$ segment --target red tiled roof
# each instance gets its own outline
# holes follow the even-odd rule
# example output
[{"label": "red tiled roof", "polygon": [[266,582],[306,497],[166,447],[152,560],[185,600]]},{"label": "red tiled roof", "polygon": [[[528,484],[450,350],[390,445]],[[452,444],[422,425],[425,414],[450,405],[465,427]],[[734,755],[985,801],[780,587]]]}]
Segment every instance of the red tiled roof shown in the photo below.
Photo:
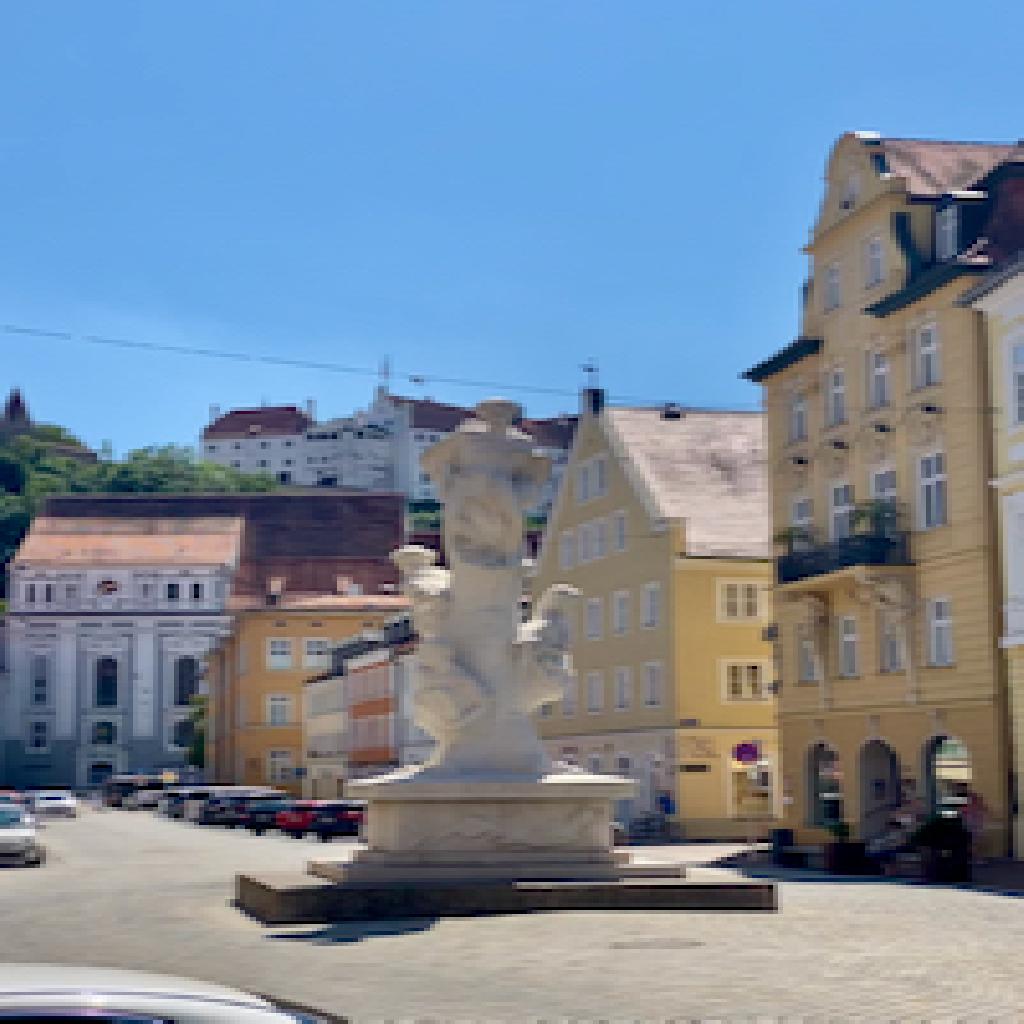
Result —
[{"label": "red tiled roof", "polygon": [[431,399],[418,399],[392,395],[392,401],[397,405],[409,409],[411,427],[448,432],[454,430],[465,420],[473,416],[473,409],[437,402]]},{"label": "red tiled roof", "polygon": [[293,435],[305,432],[312,422],[306,413],[294,406],[267,406],[258,408],[232,410],[222,415],[204,429],[203,438],[234,437]]},{"label": "red tiled roof", "polygon": [[537,445],[544,448],[560,448],[567,449],[571,447],[578,420],[577,416],[563,416],[554,418],[542,419],[524,419],[521,424],[521,428],[532,437]]},{"label": "red tiled roof", "polygon": [[1012,154],[1018,147],[1014,144],[915,139],[881,138],[876,145],[880,146],[890,173],[906,180],[909,194],[924,196],[939,196],[952,190],[965,188],[973,184]]},{"label": "red tiled roof", "polygon": [[270,613],[286,611],[358,611],[362,612],[385,611],[405,611],[409,606],[409,600],[403,595],[348,595],[317,593],[286,593],[282,594],[276,604],[269,605],[263,595],[233,593],[228,599],[227,606],[231,611],[264,610]]}]

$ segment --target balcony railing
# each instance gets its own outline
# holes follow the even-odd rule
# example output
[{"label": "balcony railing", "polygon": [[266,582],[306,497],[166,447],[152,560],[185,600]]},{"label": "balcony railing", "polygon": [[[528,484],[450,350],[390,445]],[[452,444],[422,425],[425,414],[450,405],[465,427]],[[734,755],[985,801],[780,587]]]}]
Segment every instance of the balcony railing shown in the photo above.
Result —
[{"label": "balcony railing", "polygon": [[792,532],[779,540],[787,550],[775,561],[778,584],[786,584],[856,566],[904,566],[911,565],[909,532],[902,527],[903,517],[899,507],[881,503],[873,504],[854,513],[854,533],[844,538],[827,542],[818,542],[812,534]]}]

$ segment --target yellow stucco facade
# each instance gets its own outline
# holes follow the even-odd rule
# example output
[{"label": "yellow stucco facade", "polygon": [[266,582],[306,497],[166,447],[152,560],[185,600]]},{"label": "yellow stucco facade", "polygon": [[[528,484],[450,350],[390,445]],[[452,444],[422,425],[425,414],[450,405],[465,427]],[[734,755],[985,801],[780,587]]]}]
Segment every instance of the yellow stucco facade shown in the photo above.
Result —
[{"label": "yellow stucco facade", "polygon": [[[775,601],[782,686],[780,709],[785,821],[801,843],[822,840],[827,823],[842,818],[862,840],[881,832],[895,807],[911,801],[926,810],[958,804],[970,788],[981,794],[988,808],[983,847],[994,853],[1006,845],[1007,812],[1002,676],[996,653],[995,599],[998,577],[989,475],[988,362],[979,316],[957,303],[971,279],[958,267],[935,259],[936,203],[914,202],[902,177],[885,172],[884,145],[850,133],[839,139],[828,161],[825,196],[807,248],[811,264],[799,340],[746,374],[764,385],[778,561]],[[910,265],[916,259],[934,265],[929,277]]]},{"label": "yellow stucco facade", "polygon": [[[665,515],[636,455],[615,424],[616,410],[592,409],[581,418],[565,478],[540,551],[534,583],[535,596],[555,582],[569,582],[581,591],[571,648],[578,683],[565,702],[542,709],[537,724],[551,755],[592,771],[629,775],[636,784],[635,797],[619,814],[627,818],[658,811],[669,793],[680,830],[690,837],[727,837],[767,831],[774,808],[773,781],[777,764],[771,645],[761,636],[770,616],[770,563],[767,559],[689,557],[684,519]],[[724,620],[725,585],[732,587],[730,608],[741,611],[748,583],[755,614]],[[755,744],[761,768],[732,763],[736,743]],[[753,699],[729,695],[729,679],[758,690]]]},{"label": "yellow stucco facade", "polygon": [[232,784],[276,786],[296,795],[301,795],[304,744],[302,732],[303,682],[331,668],[331,651],[336,644],[367,629],[377,629],[406,606],[403,598],[314,595],[308,599],[297,596],[282,598],[280,605],[235,608],[233,630],[208,656],[207,776],[214,781]]}]

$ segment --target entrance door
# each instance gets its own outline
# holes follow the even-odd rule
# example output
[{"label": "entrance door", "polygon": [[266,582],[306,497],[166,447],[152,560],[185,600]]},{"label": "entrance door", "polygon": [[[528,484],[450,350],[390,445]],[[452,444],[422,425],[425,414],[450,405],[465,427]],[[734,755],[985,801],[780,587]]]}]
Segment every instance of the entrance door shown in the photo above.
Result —
[{"label": "entrance door", "polygon": [[113,765],[109,762],[90,762],[88,770],[88,786],[97,786],[103,784],[113,773]]},{"label": "entrance door", "polygon": [[926,800],[929,813],[950,816],[959,815],[969,799],[973,783],[972,758],[966,745],[957,738],[949,736],[936,736],[926,745],[924,757]]},{"label": "entrance door", "polygon": [[901,805],[901,776],[898,756],[887,744],[879,740],[871,740],[861,749],[860,762],[861,818],[860,832],[861,838],[866,841],[874,838],[886,831],[891,814]]}]

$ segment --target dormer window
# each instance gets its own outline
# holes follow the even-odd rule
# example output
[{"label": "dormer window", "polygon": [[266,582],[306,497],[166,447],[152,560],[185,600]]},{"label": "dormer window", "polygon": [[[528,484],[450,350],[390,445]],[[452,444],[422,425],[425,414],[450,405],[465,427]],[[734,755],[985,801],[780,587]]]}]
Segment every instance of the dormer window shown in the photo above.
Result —
[{"label": "dormer window", "polygon": [[951,204],[936,212],[936,259],[940,261],[949,260],[958,253],[958,210],[956,204]]}]

